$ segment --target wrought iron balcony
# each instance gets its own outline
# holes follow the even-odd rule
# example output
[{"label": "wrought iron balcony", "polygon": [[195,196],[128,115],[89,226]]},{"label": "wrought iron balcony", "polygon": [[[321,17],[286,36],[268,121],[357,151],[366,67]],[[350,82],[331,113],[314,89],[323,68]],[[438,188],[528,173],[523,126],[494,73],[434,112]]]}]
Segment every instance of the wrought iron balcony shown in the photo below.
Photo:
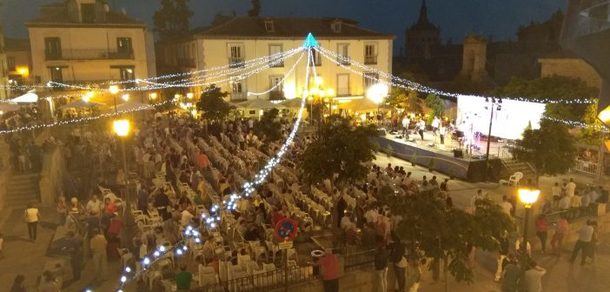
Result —
[{"label": "wrought iron balcony", "polygon": [[240,68],[245,66],[245,62],[244,58],[229,58],[229,64],[230,68]]},{"label": "wrought iron balcony", "polygon": [[46,60],[50,61],[51,60],[109,60],[130,59],[134,59],[134,55],[133,51],[116,51],[101,49],[67,49],[60,52],[46,52],[45,54]]},{"label": "wrought iron balcony", "polygon": [[365,64],[368,65],[376,65],[377,63],[377,56],[365,56]]}]

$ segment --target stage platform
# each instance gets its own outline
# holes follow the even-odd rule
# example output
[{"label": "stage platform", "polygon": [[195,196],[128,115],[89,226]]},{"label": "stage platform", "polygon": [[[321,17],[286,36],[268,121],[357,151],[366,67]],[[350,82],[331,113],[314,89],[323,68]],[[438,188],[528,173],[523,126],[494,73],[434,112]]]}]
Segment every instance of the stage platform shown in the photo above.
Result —
[{"label": "stage platform", "polygon": [[[424,141],[420,140],[419,136],[411,135],[412,143],[403,138],[396,138],[397,135],[389,134],[382,135],[375,138],[382,151],[391,149],[393,155],[400,158],[442,173],[450,176],[472,182],[477,182],[485,180],[487,170],[485,159],[479,156],[474,157],[464,153],[465,157],[454,157],[453,149],[459,149],[459,145],[453,141],[448,140],[446,145],[438,144],[438,137],[435,146],[429,146],[435,142],[435,138],[431,133],[427,132],[424,136]],[[501,161],[496,157],[490,158],[490,165],[492,172],[499,172]]]}]

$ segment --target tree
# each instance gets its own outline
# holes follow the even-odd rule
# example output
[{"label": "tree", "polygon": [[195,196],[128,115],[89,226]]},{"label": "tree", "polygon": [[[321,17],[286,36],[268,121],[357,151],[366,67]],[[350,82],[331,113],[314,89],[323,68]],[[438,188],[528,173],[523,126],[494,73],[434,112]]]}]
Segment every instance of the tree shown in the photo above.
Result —
[{"label": "tree", "polygon": [[161,7],[155,13],[153,17],[154,27],[155,31],[159,34],[160,39],[164,40],[172,37],[185,35],[189,32],[190,26],[190,19],[193,14],[188,5],[188,0],[161,0]]},{"label": "tree", "polygon": [[435,94],[430,94],[426,97],[425,102],[426,106],[430,108],[432,111],[433,117],[437,117],[441,118],[444,113],[445,109],[445,104],[444,100],[439,97]]},{"label": "tree", "polygon": [[500,238],[515,230],[514,224],[498,205],[487,199],[477,201],[474,215],[460,209],[448,208],[443,197],[436,191],[430,191],[411,196],[397,196],[392,192],[384,192],[380,197],[381,202],[389,207],[392,214],[399,214],[403,217],[398,223],[395,229],[396,233],[407,246],[413,255],[415,250],[423,252],[425,257],[434,258],[434,269],[439,272],[441,260],[445,262],[445,272],[450,272],[457,281],[473,282],[473,272],[467,263],[471,246],[487,251],[494,251],[500,248]]},{"label": "tree", "polygon": [[575,164],[576,148],[572,135],[568,132],[568,128],[564,124],[548,120],[542,120],[540,129],[532,130],[526,130],[523,135],[523,139],[518,141],[515,147],[512,151],[514,157],[518,160],[530,163],[536,168],[539,174],[545,174],[552,175],[565,173]]},{"label": "tree", "polygon": [[386,100],[386,104],[387,104],[392,108],[402,108],[412,112],[423,113],[423,109],[422,100],[418,96],[417,92],[408,90],[401,88],[393,88],[390,93],[390,94]]},{"label": "tree", "polygon": [[274,108],[273,109],[266,111],[261,118],[259,122],[256,123],[254,130],[257,136],[261,137],[265,137],[265,142],[271,142],[276,141],[281,138],[281,124],[278,119],[279,110]]},{"label": "tree", "polygon": [[213,121],[219,121],[223,120],[227,117],[233,107],[223,99],[228,96],[228,92],[224,92],[218,87],[214,83],[204,90],[198,103],[197,104],[197,109],[204,112],[204,117],[205,117]]},{"label": "tree", "polygon": [[326,179],[330,179],[333,184],[339,185],[358,181],[364,178],[368,173],[368,168],[363,164],[371,161],[374,157],[374,146],[370,139],[374,134],[374,129],[371,127],[352,127],[349,120],[339,117],[333,116],[320,125],[317,134],[312,143],[310,143],[302,155],[302,168],[305,181],[311,184],[320,182]]},{"label": "tree", "polygon": [[[597,89],[589,87],[583,80],[560,76],[552,76],[531,80],[527,80],[519,78],[512,78],[508,84],[494,91],[496,95],[532,98],[548,98],[552,100],[561,100],[567,98],[587,98],[592,100],[596,97],[598,93]],[[557,119],[585,122],[585,115],[591,104],[572,104],[550,103],[546,105],[545,116]]]},{"label": "tree", "polygon": [[260,14],[261,9],[261,5],[260,0],[251,0],[251,4],[252,6],[250,10],[248,11],[248,15],[251,17],[258,17]]}]

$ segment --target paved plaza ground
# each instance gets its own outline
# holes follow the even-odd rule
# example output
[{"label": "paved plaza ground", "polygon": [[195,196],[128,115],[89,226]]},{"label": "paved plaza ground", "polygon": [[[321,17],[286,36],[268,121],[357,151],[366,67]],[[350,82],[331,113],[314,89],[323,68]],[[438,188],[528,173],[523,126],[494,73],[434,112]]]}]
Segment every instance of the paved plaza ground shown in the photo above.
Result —
[{"label": "paved plaza ground", "polygon": [[[54,232],[55,213],[53,208],[41,208],[42,220],[37,241],[32,243],[27,238],[27,230],[23,220],[23,213],[22,209],[6,210],[0,212],[0,229],[5,235],[4,256],[0,261],[0,290],[10,286],[15,276],[20,273],[25,275],[28,291],[35,291],[37,277],[41,274],[46,263],[58,259],[46,257],[45,254]],[[568,260],[569,253],[574,244],[573,240],[566,243],[561,257],[542,255],[534,250],[534,258],[548,271],[543,280],[544,291],[562,291],[595,292],[610,291],[610,233],[606,231],[608,227],[602,224],[599,244],[595,262],[584,266],[570,264]],[[499,284],[492,281],[496,265],[495,254],[478,252],[474,284],[456,283],[449,276],[448,291],[471,291],[476,292],[499,291]],[[516,191],[512,188],[486,183],[470,183],[453,180],[449,185],[455,206],[461,208],[468,206],[472,195],[480,188],[488,192],[491,199],[500,201],[503,194]],[[113,291],[116,287],[119,269],[118,262],[109,262],[108,267],[107,280],[102,283],[92,283],[93,275],[91,264],[86,261],[82,280],[69,286],[65,291],[81,291],[86,288],[92,288],[96,291]],[[428,170],[399,159],[385,156],[378,156],[376,163],[384,166],[388,163],[401,166],[413,173],[413,177],[419,179],[424,175],[431,176]],[[431,278],[431,273],[425,273],[419,291],[444,291],[445,285],[444,281],[434,282]],[[556,179],[541,179],[543,192]],[[434,173],[440,180],[447,177],[438,173]]]}]

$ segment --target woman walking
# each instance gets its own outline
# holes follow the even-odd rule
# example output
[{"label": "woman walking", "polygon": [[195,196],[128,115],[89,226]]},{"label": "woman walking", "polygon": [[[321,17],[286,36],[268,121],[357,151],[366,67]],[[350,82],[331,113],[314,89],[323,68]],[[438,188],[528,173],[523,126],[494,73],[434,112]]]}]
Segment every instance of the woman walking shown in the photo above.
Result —
[{"label": "woman walking", "polygon": [[34,203],[29,203],[27,208],[25,211],[25,221],[27,225],[28,232],[29,238],[31,241],[35,241],[37,236],[37,225],[40,219],[40,216],[38,208],[36,208]]}]

